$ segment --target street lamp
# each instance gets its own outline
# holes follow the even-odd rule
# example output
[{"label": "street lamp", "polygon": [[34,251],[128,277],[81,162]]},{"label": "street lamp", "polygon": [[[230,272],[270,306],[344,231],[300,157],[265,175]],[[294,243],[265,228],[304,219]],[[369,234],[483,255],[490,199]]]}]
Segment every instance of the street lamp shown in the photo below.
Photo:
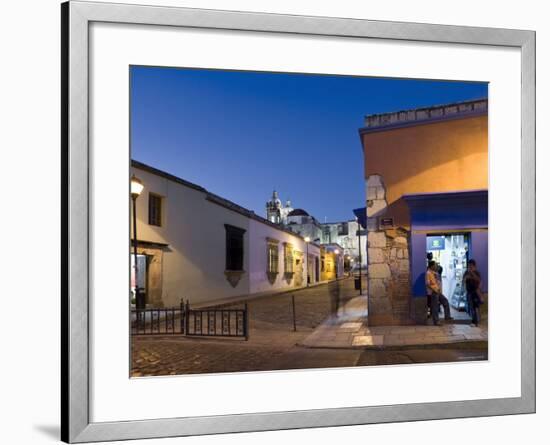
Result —
[{"label": "street lamp", "polygon": [[139,292],[138,283],[138,263],[137,252],[138,248],[137,233],[136,202],[144,187],[142,181],[134,175],[132,175],[130,187],[132,202],[133,200],[133,234],[134,256],[134,282],[135,286],[136,308],[139,309],[143,309],[144,305]]},{"label": "street lamp", "polygon": [[358,242],[358,250],[359,256],[358,254],[359,266],[359,285],[360,295],[362,295],[362,263],[361,242],[361,226],[359,220],[359,219],[356,215],[356,220],[358,228],[357,230]]},{"label": "street lamp", "polygon": [[311,238],[307,236],[303,239],[306,243],[306,287],[310,286],[309,285],[310,280],[309,271],[309,243],[311,240]]},{"label": "street lamp", "polygon": [[339,265],[339,256],[340,252],[337,248],[336,250],[335,248],[334,253],[336,256],[336,278],[338,278],[339,274],[338,275]]}]

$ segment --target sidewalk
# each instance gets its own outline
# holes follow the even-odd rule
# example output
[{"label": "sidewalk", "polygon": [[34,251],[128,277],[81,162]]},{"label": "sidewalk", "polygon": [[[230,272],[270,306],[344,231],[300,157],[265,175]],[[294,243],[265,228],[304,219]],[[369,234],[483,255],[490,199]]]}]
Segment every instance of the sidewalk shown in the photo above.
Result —
[{"label": "sidewalk", "polygon": [[447,323],[440,326],[421,325],[415,326],[386,326],[370,327],[366,326],[367,304],[367,296],[358,296],[349,301],[339,312],[337,316],[330,317],[321,324],[308,336],[297,345],[310,348],[379,349],[405,349],[411,347],[420,347],[452,345],[480,343],[488,341],[488,331],[486,327],[472,327],[468,325]]}]

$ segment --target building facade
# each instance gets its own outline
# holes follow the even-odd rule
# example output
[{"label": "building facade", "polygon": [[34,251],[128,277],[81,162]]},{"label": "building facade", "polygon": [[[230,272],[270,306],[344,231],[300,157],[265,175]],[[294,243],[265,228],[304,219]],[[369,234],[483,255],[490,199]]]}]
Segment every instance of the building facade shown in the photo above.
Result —
[{"label": "building facade", "polygon": [[356,269],[361,261],[364,266],[367,262],[367,246],[366,231],[359,226],[359,221],[353,220],[331,223],[322,223],[322,234],[321,243],[328,244],[336,243],[341,247],[344,254],[345,266],[346,269]]},{"label": "building facade", "polygon": [[335,280],[344,276],[344,256],[342,253],[342,247],[337,244],[323,244],[321,247],[321,280],[326,281]]},{"label": "building facade", "polygon": [[287,218],[286,228],[304,237],[308,237],[311,240],[317,243],[321,243],[322,233],[322,229],[321,225],[317,220],[317,219],[301,208],[292,210],[288,215]]},{"label": "building facade", "polygon": [[[345,265],[345,269],[349,270],[358,268],[360,259],[365,266],[367,261],[366,232],[363,228],[359,234],[359,224],[356,219],[345,221],[330,223],[320,223],[317,219],[302,208],[292,208],[289,200],[283,207],[277,192],[273,191],[272,197],[266,204],[266,218],[273,223],[278,224],[296,233],[317,243],[324,244],[338,244],[341,248],[343,258]],[[363,237],[362,243],[361,236]]]},{"label": "building facade", "polygon": [[428,258],[435,258],[443,268],[443,288],[452,304],[460,292],[461,278],[467,259],[475,259],[481,272],[486,293],[488,280],[488,150],[487,99],[367,116],[364,127],[359,132],[364,154],[364,163],[367,191],[366,202],[369,314],[369,325],[426,323],[426,300],[424,278]]},{"label": "building facade", "polygon": [[[136,201],[138,252],[137,284],[145,290],[147,305],[155,307],[169,307],[178,305],[181,299],[189,300],[191,304],[205,305],[248,296],[275,293],[304,287],[321,281],[321,247],[313,242],[306,243],[303,237],[257,215],[253,212],[208,191],[202,187],[133,160],[130,172],[142,181],[144,188]],[[131,283],[135,285],[135,278],[132,272]]]}]

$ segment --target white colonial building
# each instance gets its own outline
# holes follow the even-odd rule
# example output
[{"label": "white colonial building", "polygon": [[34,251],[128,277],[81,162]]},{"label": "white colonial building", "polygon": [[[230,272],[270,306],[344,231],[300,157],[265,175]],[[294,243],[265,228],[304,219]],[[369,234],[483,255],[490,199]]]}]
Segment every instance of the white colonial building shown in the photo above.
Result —
[{"label": "white colonial building", "polygon": [[[137,200],[138,286],[144,288],[147,305],[158,307],[177,306],[182,298],[193,304],[217,303],[254,295],[268,294],[305,287],[308,283],[313,284],[321,281],[321,255],[320,246],[313,242],[306,243],[303,237],[274,223],[230,201],[211,193],[202,187],[133,160],[130,172],[142,181],[144,188]],[[132,273],[132,287],[135,281]]]},{"label": "white colonial building", "polygon": [[287,219],[288,221],[285,227],[302,236],[306,237],[319,244],[321,241],[322,230],[321,225],[316,219],[303,209],[299,208],[291,211],[288,215]]},{"label": "white colonial building", "polygon": [[327,223],[320,223],[317,219],[302,208],[292,208],[289,200],[284,207],[274,190],[271,200],[266,203],[266,216],[268,220],[313,241],[318,244],[327,245],[339,245],[347,270],[358,268],[360,263],[366,271],[367,262],[367,245],[366,230],[360,227],[359,223],[355,220]]},{"label": "white colonial building", "polygon": [[348,267],[358,266],[360,260],[366,270],[367,260],[367,234],[366,230],[360,227],[358,221],[352,220],[339,222],[327,223],[322,223],[322,234],[321,243],[326,244],[336,243],[342,247],[346,260],[350,263]]}]

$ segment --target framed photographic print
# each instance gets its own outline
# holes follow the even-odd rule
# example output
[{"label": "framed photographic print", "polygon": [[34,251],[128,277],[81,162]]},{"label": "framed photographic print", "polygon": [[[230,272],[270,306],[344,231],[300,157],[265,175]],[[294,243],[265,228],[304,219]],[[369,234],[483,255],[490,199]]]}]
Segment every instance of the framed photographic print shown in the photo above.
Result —
[{"label": "framed photographic print", "polygon": [[62,5],[63,149],[62,439],[69,443],[527,413],[535,411],[535,34],[527,31],[70,1]]}]

